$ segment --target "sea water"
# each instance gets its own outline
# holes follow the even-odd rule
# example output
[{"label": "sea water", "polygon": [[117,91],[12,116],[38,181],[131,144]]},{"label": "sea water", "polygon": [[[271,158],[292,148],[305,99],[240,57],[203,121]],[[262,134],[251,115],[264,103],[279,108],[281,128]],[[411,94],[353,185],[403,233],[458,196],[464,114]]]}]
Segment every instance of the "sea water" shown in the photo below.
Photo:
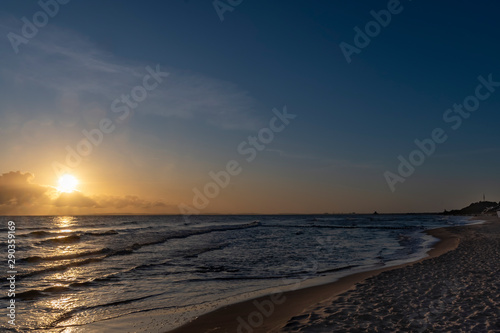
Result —
[{"label": "sea water", "polygon": [[167,328],[176,327],[201,314],[227,304],[268,293],[285,285],[305,286],[316,281],[330,281],[358,270],[375,268],[423,258],[429,247],[437,240],[424,233],[426,229],[468,224],[468,218],[433,215],[327,215],[221,216],[194,216],[186,220],[181,216],[68,216],[46,217],[0,217],[0,250],[4,251],[4,269],[0,270],[2,294],[1,300],[5,315],[10,301],[7,260],[7,221],[14,221],[16,228],[16,288],[15,292],[16,316],[15,325],[9,324],[6,314],[0,321],[2,331],[22,332],[39,329],[50,332],[85,332],[87,327],[97,327],[109,319],[161,311]]}]

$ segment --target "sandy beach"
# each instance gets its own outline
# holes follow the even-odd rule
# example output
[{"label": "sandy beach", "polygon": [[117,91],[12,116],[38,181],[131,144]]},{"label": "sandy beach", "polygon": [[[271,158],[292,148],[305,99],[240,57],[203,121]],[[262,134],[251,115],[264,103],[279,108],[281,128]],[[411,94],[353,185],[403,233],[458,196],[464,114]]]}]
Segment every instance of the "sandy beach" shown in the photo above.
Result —
[{"label": "sandy beach", "polygon": [[347,276],[333,283],[271,295],[227,306],[202,316],[172,332],[237,332],[241,333],[264,332],[427,332],[445,331],[462,332],[500,332],[500,284],[498,278],[500,271],[500,223],[497,217],[485,217],[486,223],[466,226],[435,229],[427,232],[441,240],[429,252],[428,258],[413,263],[379,269]]}]

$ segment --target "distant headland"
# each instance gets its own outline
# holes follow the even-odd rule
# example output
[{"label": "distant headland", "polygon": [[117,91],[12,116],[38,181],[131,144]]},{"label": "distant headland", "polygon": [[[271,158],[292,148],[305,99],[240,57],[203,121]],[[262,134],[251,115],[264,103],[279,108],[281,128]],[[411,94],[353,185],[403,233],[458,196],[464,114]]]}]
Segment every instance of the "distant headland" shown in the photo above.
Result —
[{"label": "distant headland", "polygon": [[464,208],[457,210],[453,210],[449,211],[445,210],[442,214],[447,215],[496,215],[498,210],[500,210],[500,203],[488,201],[480,201],[478,202],[472,203],[468,206]]}]

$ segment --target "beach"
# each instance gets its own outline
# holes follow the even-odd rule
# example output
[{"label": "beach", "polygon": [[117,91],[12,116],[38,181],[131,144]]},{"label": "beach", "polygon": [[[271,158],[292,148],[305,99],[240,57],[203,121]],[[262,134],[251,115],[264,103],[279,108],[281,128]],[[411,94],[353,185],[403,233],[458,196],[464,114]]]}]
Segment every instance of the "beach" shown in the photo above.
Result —
[{"label": "beach", "polygon": [[411,263],[364,272],[344,277],[335,282],[262,297],[227,306],[202,316],[183,326],[171,331],[175,333],[192,332],[371,332],[428,332],[441,331],[466,332],[500,332],[500,289],[498,278],[500,271],[500,223],[497,217],[481,217],[486,223],[464,226],[434,229],[426,232],[441,240],[428,252],[428,257]]}]

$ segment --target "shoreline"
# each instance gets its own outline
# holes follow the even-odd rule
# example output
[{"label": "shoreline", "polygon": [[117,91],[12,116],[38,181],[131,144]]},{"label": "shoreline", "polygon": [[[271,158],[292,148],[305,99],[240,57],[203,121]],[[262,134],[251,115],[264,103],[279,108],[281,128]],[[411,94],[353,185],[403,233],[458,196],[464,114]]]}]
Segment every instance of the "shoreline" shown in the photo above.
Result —
[{"label": "shoreline", "polygon": [[344,292],[355,289],[357,284],[382,273],[414,265],[423,261],[438,257],[457,248],[460,242],[460,230],[466,228],[487,224],[499,219],[495,217],[484,216],[486,217],[474,217],[470,220],[486,221],[483,223],[476,223],[463,226],[447,227],[426,230],[425,233],[439,239],[427,253],[426,257],[418,260],[387,267],[355,273],[345,276],[334,282],[309,287],[301,288],[294,290],[281,292],[251,299],[225,306],[196,318],[190,322],[172,330],[166,331],[170,333],[205,332],[239,332],[243,333],[264,332],[273,332],[281,330],[291,318],[309,311],[314,307],[320,306],[325,303],[331,302]]}]

